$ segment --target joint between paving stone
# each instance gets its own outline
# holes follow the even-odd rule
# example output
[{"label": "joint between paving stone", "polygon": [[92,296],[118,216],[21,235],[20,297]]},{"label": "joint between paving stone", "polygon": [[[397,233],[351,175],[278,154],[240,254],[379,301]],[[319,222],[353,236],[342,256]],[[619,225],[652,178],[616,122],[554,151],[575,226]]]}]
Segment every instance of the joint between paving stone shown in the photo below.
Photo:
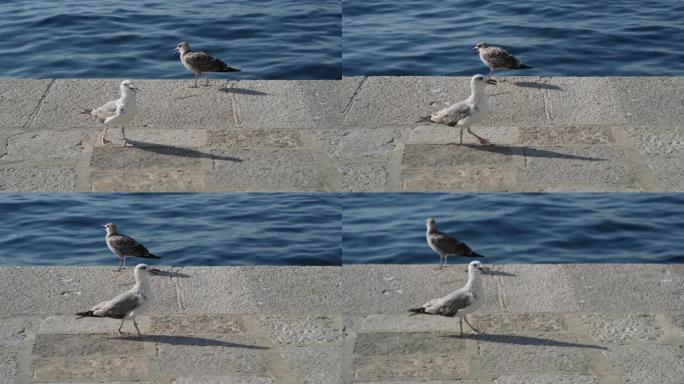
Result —
[{"label": "joint between paving stone", "polygon": [[[588,358],[591,373],[598,377],[601,384],[626,384],[620,376],[615,370],[608,360],[604,352],[600,350],[588,348],[584,350]],[[582,322],[577,313],[566,313],[564,317],[568,328],[568,333],[575,336],[580,344],[600,345],[597,339],[590,336],[590,331]]]},{"label": "joint between paving stone", "polygon": [[622,148],[631,166],[637,185],[647,192],[652,192],[663,191],[661,182],[650,167],[647,164],[637,147],[624,128],[620,127],[613,127],[613,135],[616,141],[616,145]]},{"label": "joint between paving stone", "polygon": [[399,130],[399,135],[395,136],[394,148],[390,154],[387,166],[387,175],[386,192],[400,192],[404,189],[403,180],[403,174],[405,170],[403,167],[403,158],[407,140],[412,128],[407,127]]},{"label": "joint between paving stone", "polygon": [[543,97],[544,111],[547,121],[554,121],[553,114],[553,107],[551,99],[549,95],[548,90],[545,86],[548,84],[546,79],[542,79],[542,84],[539,88],[541,92]]},{"label": "joint between paving stone", "polygon": [[329,156],[320,142],[307,130],[303,130],[301,134],[302,148],[307,150],[312,154],[320,172],[324,189],[329,192],[336,192],[342,190],[342,178],[339,170],[334,161]]},{"label": "joint between paving stone", "polygon": [[675,325],[670,322],[665,314],[661,313],[656,313],[654,316],[657,325],[659,325],[664,334],[661,339],[666,344],[675,347],[675,348],[684,346],[684,336],[681,332]]},{"label": "joint between paving stone", "polygon": [[[231,100],[231,106],[233,121],[238,127],[242,127],[242,122],[241,122],[239,102],[236,94],[231,92],[230,96]],[[227,87],[228,89],[233,88],[239,83],[239,79],[238,81],[232,82],[229,81],[229,83]]]},{"label": "joint between paving stone", "polygon": [[52,87],[55,83],[57,79],[51,79],[42,95],[37,104],[35,108],[32,110],[23,126],[25,128],[30,128],[33,124],[41,109],[44,101],[48,95]]},{"label": "joint between paving stone", "polygon": [[354,101],[357,95],[368,78],[368,76],[364,76],[359,83],[351,96],[349,100],[343,109],[342,114],[343,116],[347,114],[351,108]]},{"label": "joint between paving stone", "polygon": [[32,367],[33,361],[33,351],[36,334],[35,330],[37,326],[34,321],[26,320],[27,325],[24,330],[25,338],[18,348],[17,353],[18,358],[17,365],[17,383],[32,383],[33,381]]},{"label": "joint between paving stone", "polygon": [[266,361],[268,373],[273,377],[275,383],[292,384],[298,384],[304,381],[299,376],[290,366],[285,360],[283,356],[278,351],[276,345],[261,324],[257,316],[244,316],[244,323],[246,332],[254,338],[257,345],[268,348],[264,352],[264,357]]}]

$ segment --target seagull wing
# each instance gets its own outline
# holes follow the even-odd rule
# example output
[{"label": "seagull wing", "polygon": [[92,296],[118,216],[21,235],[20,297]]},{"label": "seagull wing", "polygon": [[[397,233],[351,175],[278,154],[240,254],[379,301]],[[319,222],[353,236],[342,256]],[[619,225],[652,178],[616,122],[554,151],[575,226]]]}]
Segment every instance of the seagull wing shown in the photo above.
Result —
[{"label": "seagull wing", "polygon": [[438,232],[429,234],[429,238],[434,247],[440,250],[445,254],[453,255],[456,254],[467,254],[469,250],[470,250],[466,244],[460,241],[456,238],[448,235],[441,232],[437,231]]},{"label": "seagull wing", "polygon": [[184,59],[186,63],[200,72],[217,72],[228,71],[228,69],[236,70],[230,67],[221,60],[201,51],[192,51],[194,52],[189,52],[184,55]]},{"label": "seagull wing", "polygon": [[431,118],[432,122],[453,126],[457,125],[459,121],[464,119],[469,116],[471,111],[471,107],[464,101],[454,104],[435,113]]},{"label": "seagull wing", "polygon": [[501,48],[497,47],[489,47],[484,50],[482,55],[485,60],[495,68],[500,69],[511,69],[520,67],[520,61],[514,56],[505,50]]},{"label": "seagull wing", "polygon": [[92,312],[94,316],[115,318],[120,319],[125,317],[129,313],[139,307],[143,303],[143,298],[140,294],[133,290],[131,290],[121,294],[110,300],[99,304],[92,308]]},{"label": "seagull wing", "polygon": [[473,303],[474,297],[469,292],[464,289],[460,289],[440,299],[442,301],[442,305],[439,308],[436,313],[437,314],[450,317],[458,314],[458,311],[468,307]]},{"label": "seagull wing", "polygon": [[108,236],[107,240],[108,244],[113,248],[117,249],[122,255],[129,256],[145,256],[149,254],[149,252],[146,247],[145,247],[134,239],[126,235],[120,234]]},{"label": "seagull wing", "polygon": [[116,113],[118,106],[117,100],[112,100],[114,101],[110,101],[94,110],[90,111],[91,116],[101,123],[104,123],[106,119],[112,116]]}]

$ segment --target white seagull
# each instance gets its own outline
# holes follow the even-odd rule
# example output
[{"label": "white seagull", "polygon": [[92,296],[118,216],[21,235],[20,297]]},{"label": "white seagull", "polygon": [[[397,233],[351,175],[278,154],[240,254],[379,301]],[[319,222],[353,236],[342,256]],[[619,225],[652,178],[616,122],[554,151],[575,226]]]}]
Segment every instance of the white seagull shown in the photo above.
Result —
[{"label": "white seagull", "polygon": [[461,126],[460,135],[460,144],[463,144],[463,128],[467,126],[467,132],[477,138],[481,144],[490,144],[488,140],[477,135],[470,130],[470,125],[481,121],[489,110],[488,103],[488,97],[485,91],[486,84],[496,85],[495,81],[490,79],[486,80],[483,75],[479,74],[471,77],[471,95],[466,99],[436,112],[429,116],[421,117],[417,122],[428,122],[441,124],[453,127],[458,125]]},{"label": "white seagull", "polygon": [[198,78],[202,73],[206,73],[206,85],[209,86],[208,75],[209,72],[236,72],[241,70],[239,69],[228,66],[225,62],[202,51],[192,51],[188,43],[186,42],[180,42],[174,50],[174,51],[179,53],[181,63],[189,70],[195,74],[195,89],[197,86],[197,82]]},{"label": "white seagull", "polygon": [[104,128],[101,140],[104,145],[112,142],[105,138],[107,130],[109,126],[121,126],[123,138],[123,146],[125,147],[127,144],[125,136],[125,125],[131,122],[137,113],[136,94],[138,90],[130,80],[125,80],[120,83],[121,94],[120,98],[109,102],[95,109],[86,109],[81,113],[89,114],[98,121],[104,124]]},{"label": "white seagull", "polygon": [[447,257],[456,255],[468,257],[484,257],[484,256],[475,252],[465,243],[452,236],[450,236],[438,230],[436,225],[436,221],[432,218],[428,218],[426,221],[426,241],[431,249],[440,255],[440,269],[447,266]]},{"label": "white seagull", "polygon": [[521,63],[520,60],[502,48],[488,45],[486,42],[479,42],[472,48],[477,51],[482,62],[490,68],[489,78],[491,79],[492,73],[496,70],[526,69],[530,69],[534,68]]},{"label": "white seagull", "polygon": [[137,241],[129,236],[119,233],[116,225],[112,223],[108,223],[103,225],[106,231],[106,243],[111,252],[112,252],[119,257],[119,267],[117,271],[121,271],[126,265],[126,257],[132,257],[149,258],[156,259],[160,259],[162,258],[149,252],[147,248]]},{"label": "white seagull", "polygon": [[485,267],[478,261],[471,261],[468,266],[468,279],[465,286],[443,297],[430,300],[421,307],[408,310],[413,313],[411,316],[417,314],[438,315],[448,317],[459,316],[460,335],[463,335],[463,319],[476,335],[480,332],[473,327],[468,321],[466,316],[482,307],[485,302],[484,288],[481,273],[489,273],[489,269]]},{"label": "white seagull", "polygon": [[79,319],[85,317],[106,317],[110,318],[121,319],[120,325],[116,332],[120,337],[122,334],[121,330],[125,320],[132,320],[135,328],[139,337],[142,337],[141,333],[135,320],[135,317],[148,308],[152,299],[152,294],[147,274],[157,274],[159,270],[151,268],[145,264],[138,264],[134,269],[135,284],[131,289],[114,297],[113,299],[99,303],[87,311],[76,313]]}]

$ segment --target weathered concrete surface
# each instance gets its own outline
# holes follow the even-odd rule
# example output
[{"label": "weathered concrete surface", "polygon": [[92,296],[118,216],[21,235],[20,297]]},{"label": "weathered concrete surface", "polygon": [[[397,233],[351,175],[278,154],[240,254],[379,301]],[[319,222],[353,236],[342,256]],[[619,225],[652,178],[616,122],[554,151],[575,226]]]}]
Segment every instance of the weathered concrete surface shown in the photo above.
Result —
[{"label": "weathered concrete surface", "polygon": [[[0,191],[467,191],[684,191],[682,143],[684,139],[684,78],[559,78],[511,77],[489,89],[491,113],[474,131],[492,140],[494,146],[480,146],[466,133],[463,146],[458,145],[458,129],[415,122],[417,118],[465,97],[469,91],[468,77],[360,77],[333,81],[214,81],[210,87],[188,88],[188,81],[138,80],[140,113],[126,132],[134,148],[103,147],[98,140],[101,125],[80,112],[118,96],[118,80],[0,80]],[[120,129],[111,129],[111,139],[120,144]]]},{"label": "weathered concrete surface", "polygon": [[[485,278],[487,305],[469,318],[484,334],[459,336],[457,318],[409,316],[405,310],[462,286],[466,277],[461,264],[438,270],[435,265],[358,265],[338,267],[200,267],[168,268],[169,274],[153,278],[154,306],[138,320],[145,338],[114,336],[119,320],[89,318],[77,319],[72,314],[124,290],[132,278],[130,270],[115,274],[110,268],[0,268],[0,382],[5,383],[206,383],[229,384],[316,383],[529,383],[664,383],[679,384],[684,374],[684,267],[677,265],[494,265],[495,276]],[[123,331],[133,333],[132,325],[126,324]]]}]

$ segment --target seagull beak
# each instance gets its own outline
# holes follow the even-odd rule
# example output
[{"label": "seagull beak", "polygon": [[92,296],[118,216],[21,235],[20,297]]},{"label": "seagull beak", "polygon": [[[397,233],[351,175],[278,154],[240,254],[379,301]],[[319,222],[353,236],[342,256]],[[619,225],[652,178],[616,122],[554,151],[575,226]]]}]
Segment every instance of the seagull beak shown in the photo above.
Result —
[{"label": "seagull beak", "polygon": [[474,46],[472,49],[475,51],[479,50],[478,49],[477,46]]},{"label": "seagull beak", "polygon": [[492,85],[497,85],[497,81],[493,79],[489,79],[485,81],[487,82],[485,83]]},{"label": "seagull beak", "polygon": [[148,271],[150,274],[155,275],[159,275],[161,272],[161,270],[156,268],[149,268]]},{"label": "seagull beak", "polygon": [[134,91],[133,92],[137,94],[138,90],[138,88],[136,87],[132,87],[130,88]]},{"label": "seagull beak", "polygon": [[482,268],[478,268],[483,272],[481,273],[487,274],[491,274],[491,269],[487,267],[480,267]]},{"label": "seagull beak", "polygon": [[179,48],[177,47],[176,47],[172,50],[174,53],[178,53],[179,52]]}]

